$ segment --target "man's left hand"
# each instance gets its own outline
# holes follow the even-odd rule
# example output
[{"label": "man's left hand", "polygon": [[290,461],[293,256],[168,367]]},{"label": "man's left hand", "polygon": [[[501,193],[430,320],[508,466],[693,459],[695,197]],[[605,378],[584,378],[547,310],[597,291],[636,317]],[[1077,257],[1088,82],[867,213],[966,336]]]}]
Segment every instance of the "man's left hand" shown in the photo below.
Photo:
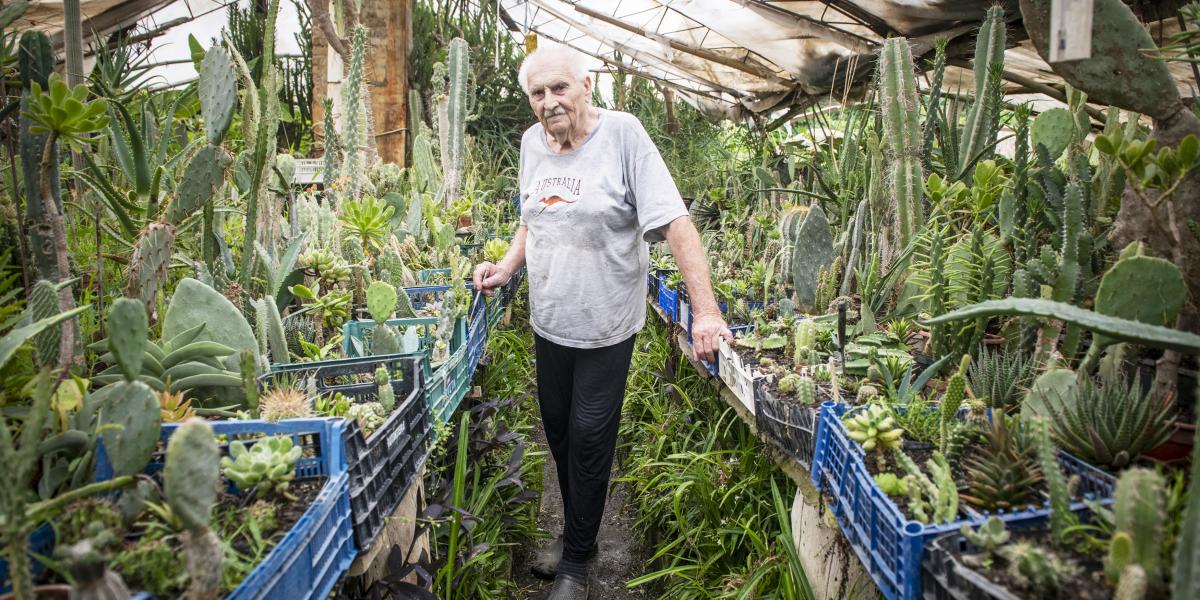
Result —
[{"label": "man's left hand", "polygon": [[692,326],[693,350],[696,357],[710,363],[715,362],[719,348],[719,339],[724,338],[728,342],[732,342],[733,336],[724,319],[718,314],[695,315]]}]

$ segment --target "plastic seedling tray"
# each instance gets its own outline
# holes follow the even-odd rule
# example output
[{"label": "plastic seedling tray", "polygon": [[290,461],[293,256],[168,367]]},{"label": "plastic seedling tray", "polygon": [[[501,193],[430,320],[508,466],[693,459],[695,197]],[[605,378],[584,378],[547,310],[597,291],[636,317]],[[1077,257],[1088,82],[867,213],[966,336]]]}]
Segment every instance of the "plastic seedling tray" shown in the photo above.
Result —
[{"label": "plastic seedling tray", "polygon": [[1020,600],[1020,597],[1013,594],[1006,588],[991,581],[984,576],[961,562],[957,556],[966,553],[974,553],[979,551],[961,535],[957,533],[951,533],[934,540],[929,546],[923,561],[922,578],[922,600]]},{"label": "plastic seedling tray", "polygon": [[778,398],[770,390],[769,382],[765,379],[754,387],[756,430],[763,436],[784,453],[807,469],[811,469],[816,442],[816,435],[819,407],[814,405],[804,405],[786,398]]},{"label": "plastic seedling tray", "polygon": [[755,410],[755,388],[764,377],[752,364],[745,363],[732,345],[722,337],[719,342],[719,350],[717,375],[733,393],[752,415]]},{"label": "plastic seedling tray", "polygon": [[661,272],[658,276],[658,285],[657,304],[670,323],[678,322],[678,292],[668,287],[667,284],[668,272]]},{"label": "plastic seedling tray", "polygon": [[[827,496],[829,505],[841,530],[884,596],[890,600],[916,600],[922,597],[921,567],[926,548],[937,537],[958,531],[965,523],[977,528],[990,516],[995,516],[1006,522],[1010,529],[1037,527],[1046,522],[1050,513],[1048,503],[1019,510],[977,513],[948,523],[924,524],[907,519],[893,500],[879,489],[865,465],[864,452],[859,444],[850,440],[841,419],[850,406],[826,402],[820,407],[811,477],[816,488]],[[1098,501],[1101,506],[1111,505],[1116,480],[1110,475],[1066,453],[1060,453],[1059,462],[1067,475],[1080,477],[1078,492],[1086,500]],[[1071,511],[1085,515],[1090,509],[1084,500],[1071,503]]]}]

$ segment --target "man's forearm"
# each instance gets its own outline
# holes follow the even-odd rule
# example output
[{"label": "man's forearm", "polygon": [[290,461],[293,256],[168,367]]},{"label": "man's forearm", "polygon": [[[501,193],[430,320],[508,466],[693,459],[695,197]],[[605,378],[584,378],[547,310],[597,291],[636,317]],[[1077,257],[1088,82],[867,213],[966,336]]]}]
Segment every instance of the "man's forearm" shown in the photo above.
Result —
[{"label": "man's forearm", "polygon": [[708,314],[721,315],[714,297],[707,260],[698,233],[688,217],[680,217],[666,226],[665,237],[686,284],[693,314],[697,316]]},{"label": "man's forearm", "polygon": [[514,236],[509,249],[503,259],[499,262],[497,266],[505,270],[511,275],[516,273],[525,263],[525,250],[527,235],[527,228],[521,225]]}]

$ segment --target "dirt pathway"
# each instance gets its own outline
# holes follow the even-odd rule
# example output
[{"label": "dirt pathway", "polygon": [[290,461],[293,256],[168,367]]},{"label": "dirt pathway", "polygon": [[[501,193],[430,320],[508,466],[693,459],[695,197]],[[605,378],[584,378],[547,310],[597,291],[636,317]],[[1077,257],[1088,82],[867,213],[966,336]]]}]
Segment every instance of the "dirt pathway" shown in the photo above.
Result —
[{"label": "dirt pathway", "polygon": [[[645,567],[645,552],[639,546],[632,525],[632,516],[624,486],[610,486],[598,541],[599,553],[591,567],[590,600],[643,600],[650,597],[640,589],[629,590],[624,586],[627,581],[642,574]],[[543,490],[538,526],[556,537],[563,529],[563,505],[557,482],[556,465],[549,455],[544,433],[539,424],[532,440],[546,453],[543,472]],[[544,600],[549,594],[551,582],[541,580],[531,575],[528,564],[539,548],[529,547],[518,553],[513,575],[524,591],[525,597],[531,600]]]}]

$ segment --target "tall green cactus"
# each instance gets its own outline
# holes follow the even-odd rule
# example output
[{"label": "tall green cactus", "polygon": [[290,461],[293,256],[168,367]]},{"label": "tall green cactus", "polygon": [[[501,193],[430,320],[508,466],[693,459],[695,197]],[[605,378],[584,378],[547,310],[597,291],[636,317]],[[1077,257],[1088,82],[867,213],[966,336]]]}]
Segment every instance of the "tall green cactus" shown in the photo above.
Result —
[{"label": "tall green cactus", "polygon": [[936,40],[935,45],[935,53],[931,71],[932,72],[928,97],[925,109],[926,119],[923,131],[922,154],[923,163],[926,169],[931,169],[931,164],[933,152],[933,144],[937,128],[938,119],[934,117],[940,113],[941,88],[944,76],[948,39],[943,37]]},{"label": "tall green cactus", "polygon": [[461,38],[454,38],[449,45],[449,57],[447,75],[449,83],[445,100],[444,123],[440,124],[444,133],[444,143],[442,149],[442,158],[444,179],[443,200],[446,206],[458,199],[465,174],[465,131],[467,116],[469,75],[470,63],[468,42]]},{"label": "tall green cactus", "polygon": [[256,100],[247,90],[248,103],[257,102],[259,119],[255,122],[255,134],[252,152],[250,187],[247,199],[239,282],[242,289],[248,293],[252,288],[256,257],[255,244],[259,239],[259,199],[265,190],[265,174],[267,166],[273,159],[275,153],[278,101],[280,78],[274,63],[274,35],[280,0],[269,0],[264,25],[264,40],[263,51],[259,59],[262,65],[263,85],[258,86]]},{"label": "tall green cactus", "polygon": [[[43,220],[45,209],[40,185],[42,172],[41,165],[48,134],[33,134],[29,128],[35,124],[27,115],[32,108],[30,90],[32,84],[37,83],[44,88],[48,88],[48,76],[54,71],[55,59],[49,38],[42,31],[28,30],[21,34],[18,51],[19,65],[22,91],[19,124],[19,149],[26,202],[26,223],[23,228],[30,234],[29,247],[33,249],[31,258],[38,278],[57,281],[68,275],[59,272],[52,254],[36,251],[40,248],[50,248],[54,244],[48,233],[31,225]],[[56,209],[61,208],[58,151],[56,145],[51,151],[52,157],[47,175]]]},{"label": "tall green cactus", "polygon": [[366,177],[367,137],[365,66],[367,39],[366,29],[360,25],[353,31],[352,40],[351,59],[346,78],[341,87],[343,116],[343,129],[340,137],[344,152],[340,178],[346,181],[345,198],[357,199],[361,194]]},{"label": "tall green cactus", "polygon": [[971,362],[971,357],[968,353],[962,356],[958,370],[948,380],[945,392],[939,405],[939,433],[938,446],[943,454],[949,454],[948,449],[959,423],[957,415],[965,396],[966,386],[966,372]]},{"label": "tall green cactus", "polygon": [[967,114],[959,147],[957,180],[968,178],[973,170],[973,166],[994,144],[999,127],[1000,105],[1002,98],[1002,81],[1006,38],[1004,8],[997,5],[988,9],[986,17],[977,36],[974,63],[975,99]]},{"label": "tall green cactus", "polygon": [[1165,484],[1162,476],[1153,470],[1134,468],[1123,473],[1118,482],[1114,496],[1113,511],[1115,530],[1109,548],[1105,571],[1111,584],[1123,578],[1128,566],[1135,565],[1143,569],[1149,588],[1159,588],[1163,582],[1167,517]]},{"label": "tall green cactus", "polygon": [[324,115],[323,130],[325,138],[324,143],[322,182],[324,189],[331,191],[340,169],[340,144],[335,126],[333,98],[327,96],[323,101],[323,111]]},{"label": "tall green cactus", "polygon": [[922,203],[925,180],[921,163],[922,149],[919,108],[912,56],[908,41],[904,38],[888,38],[881,49],[879,63],[879,96],[885,145],[890,162],[889,177],[895,202],[895,229],[897,246],[902,249],[917,235],[924,223]]}]

